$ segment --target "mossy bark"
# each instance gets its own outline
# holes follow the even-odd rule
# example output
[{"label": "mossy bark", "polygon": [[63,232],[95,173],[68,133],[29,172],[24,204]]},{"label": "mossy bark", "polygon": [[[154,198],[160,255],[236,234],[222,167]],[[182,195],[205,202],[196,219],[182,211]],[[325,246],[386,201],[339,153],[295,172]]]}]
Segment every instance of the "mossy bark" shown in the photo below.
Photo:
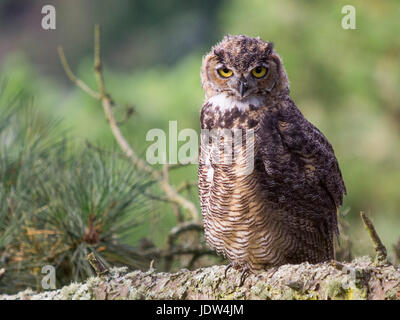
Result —
[{"label": "mossy bark", "polygon": [[215,266],[192,271],[186,270],[181,270],[175,273],[163,273],[152,269],[146,272],[136,271],[128,273],[126,268],[112,268],[107,276],[89,278],[85,283],[75,283],[58,290],[36,293],[30,290],[26,290],[15,295],[0,295],[0,299],[46,299],[55,300],[86,299],[100,300],[109,299],[307,299],[395,299],[400,300],[400,268],[392,265],[377,266],[367,257],[356,259],[350,263],[342,264],[325,263],[313,265],[306,263],[295,265],[285,265],[278,268],[273,268],[257,275],[249,275],[242,286],[238,286],[241,273],[235,270],[229,270],[225,279],[225,266]]}]

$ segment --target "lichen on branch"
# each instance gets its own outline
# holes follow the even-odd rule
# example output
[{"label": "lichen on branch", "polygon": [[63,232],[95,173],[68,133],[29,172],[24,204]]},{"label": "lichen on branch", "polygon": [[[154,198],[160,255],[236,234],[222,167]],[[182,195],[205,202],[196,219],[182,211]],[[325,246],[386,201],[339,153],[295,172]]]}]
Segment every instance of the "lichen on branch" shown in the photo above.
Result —
[{"label": "lichen on branch", "polygon": [[237,286],[241,271],[230,270],[225,278],[225,266],[214,266],[191,271],[183,269],[175,273],[158,272],[152,268],[146,272],[136,271],[128,273],[126,268],[112,268],[108,275],[90,278],[84,283],[74,283],[59,290],[37,293],[27,290],[11,296],[0,295],[0,299],[38,299],[63,300],[86,299],[92,300],[139,299],[281,299],[319,300],[332,299],[381,299],[400,300],[400,269],[392,265],[376,266],[368,256],[356,259],[350,263],[341,263],[339,266],[328,262],[314,265],[307,263],[296,265],[284,265],[278,268],[272,268],[257,275],[249,275],[242,286]]}]

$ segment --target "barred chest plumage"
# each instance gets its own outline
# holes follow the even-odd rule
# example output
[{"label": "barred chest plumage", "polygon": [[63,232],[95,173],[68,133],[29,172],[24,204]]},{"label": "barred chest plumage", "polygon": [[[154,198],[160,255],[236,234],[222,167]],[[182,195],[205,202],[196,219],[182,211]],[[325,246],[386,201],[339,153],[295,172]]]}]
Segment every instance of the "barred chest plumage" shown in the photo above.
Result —
[{"label": "barred chest plumage", "polygon": [[[265,226],[269,224],[273,226],[272,216],[267,214],[268,206],[265,200],[264,191],[260,183],[259,174],[254,168],[254,157],[257,153],[259,121],[263,111],[258,108],[266,102],[254,100],[237,103],[218,97],[211,99],[204,104],[201,115],[202,137],[199,164],[199,190],[205,230],[205,235],[207,243],[218,252],[226,256],[237,267],[246,267],[254,271],[262,269],[267,265],[279,264],[278,257],[268,248],[273,236]],[[227,104],[234,107],[228,109]]]}]

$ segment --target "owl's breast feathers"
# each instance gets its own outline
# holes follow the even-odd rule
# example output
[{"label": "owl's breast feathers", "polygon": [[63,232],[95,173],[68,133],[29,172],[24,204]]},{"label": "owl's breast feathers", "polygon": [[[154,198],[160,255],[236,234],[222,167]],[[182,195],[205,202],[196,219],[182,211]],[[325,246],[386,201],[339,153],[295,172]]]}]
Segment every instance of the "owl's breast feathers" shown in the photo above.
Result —
[{"label": "owl's breast feathers", "polygon": [[[243,170],[242,163],[234,162],[230,165],[213,162],[211,155],[216,149],[208,142],[202,142],[200,150],[199,169],[199,191],[204,222],[206,239],[210,246],[226,256],[235,264],[248,267],[253,270],[261,269],[266,266],[307,261],[314,263],[334,258],[334,234],[338,235],[337,220],[337,209],[342,203],[343,195],[346,191],[340,170],[331,145],[319,130],[306,120],[288,96],[275,101],[253,104],[226,109],[208,102],[203,106],[201,114],[201,129],[229,128],[254,129],[255,134],[254,147],[254,169],[246,175],[240,174]],[[217,152],[221,151],[217,146]]]}]

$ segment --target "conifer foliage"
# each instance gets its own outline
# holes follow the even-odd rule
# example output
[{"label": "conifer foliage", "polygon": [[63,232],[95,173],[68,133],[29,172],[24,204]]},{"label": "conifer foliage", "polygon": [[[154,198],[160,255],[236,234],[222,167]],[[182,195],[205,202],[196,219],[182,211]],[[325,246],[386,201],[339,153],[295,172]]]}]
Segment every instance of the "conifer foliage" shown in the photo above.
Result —
[{"label": "conifer foliage", "polygon": [[146,175],[138,170],[129,162],[118,157],[117,152],[105,152],[86,147],[83,143],[71,142],[60,128],[60,122],[46,119],[30,105],[30,98],[22,95],[12,99],[0,98],[0,291],[4,293],[17,291],[29,287],[35,290],[41,290],[42,268],[47,265],[55,266],[57,287],[76,281],[84,280],[94,273],[85,257],[88,253],[95,252],[97,256],[112,265],[127,265],[133,269],[139,269],[148,266],[148,262],[126,239],[147,216],[148,198],[144,196],[146,190],[151,186],[151,182]]}]

